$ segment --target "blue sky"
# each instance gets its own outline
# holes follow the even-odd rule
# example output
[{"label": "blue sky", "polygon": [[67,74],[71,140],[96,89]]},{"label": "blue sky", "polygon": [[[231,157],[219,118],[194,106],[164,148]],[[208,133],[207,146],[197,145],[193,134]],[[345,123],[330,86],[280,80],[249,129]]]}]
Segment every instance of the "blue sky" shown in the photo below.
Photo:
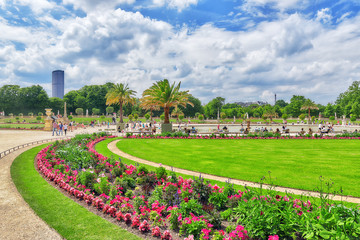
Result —
[{"label": "blue sky", "polygon": [[323,104],[334,102],[340,93],[345,91],[352,82],[360,79],[360,1],[356,0],[190,0],[102,0],[0,0],[0,86],[7,84],[18,84],[23,87],[38,84],[44,87],[51,97],[51,71],[59,69],[65,70],[65,92],[91,84],[103,84],[107,82],[124,82],[138,92],[137,97],[156,81],[166,78],[172,81],[181,81],[182,90],[187,90],[204,103],[218,96],[224,97],[227,102],[263,100],[272,103],[276,92],[278,99],[289,101],[292,95],[301,95]]}]

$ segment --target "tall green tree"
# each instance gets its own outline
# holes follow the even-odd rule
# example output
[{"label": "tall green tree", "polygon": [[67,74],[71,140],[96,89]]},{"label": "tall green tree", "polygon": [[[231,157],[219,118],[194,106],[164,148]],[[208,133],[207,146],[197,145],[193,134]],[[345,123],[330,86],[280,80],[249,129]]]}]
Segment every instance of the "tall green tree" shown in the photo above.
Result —
[{"label": "tall green tree", "polygon": [[340,94],[336,101],[336,104],[340,105],[344,110],[345,106],[350,104],[351,105],[355,102],[360,102],[360,81],[354,81],[351,86],[349,86],[348,90],[343,93]]},{"label": "tall green tree", "polygon": [[75,113],[76,107],[77,109],[76,98],[79,94],[79,92],[75,90],[72,90],[65,94],[63,99],[66,104],[68,114],[69,113]]},{"label": "tall green tree", "polygon": [[56,97],[51,97],[53,98],[49,98],[49,106],[52,110],[52,112],[57,113],[59,111],[61,113],[63,113],[64,107],[64,100],[60,98]]},{"label": "tall green tree", "polygon": [[324,111],[324,113],[325,117],[330,118],[328,117],[334,116],[335,110],[334,106],[332,104],[328,103]]},{"label": "tall green tree", "polygon": [[302,106],[301,105],[301,110],[307,110],[308,112],[309,123],[310,123],[311,115],[310,111],[315,109],[319,109],[317,105],[312,101],[310,99],[306,99]]},{"label": "tall green tree", "polygon": [[278,117],[278,113],[274,110],[276,109],[271,106],[272,105],[267,105],[262,109],[264,109],[263,114],[262,116],[268,118],[270,118],[270,121],[272,121],[272,119]]},{"label": "tall green tree", "polygon": [[19,103],[20,107],[19,108],[21,112],[37,112],[42,111],[48,106],[49,102],[49,98],[46,92],[41,85],[33,85],[29,87],[21,88],[19,98],[20,102]]},{"label": "tall green tree", "polygon": [[17,113],[17,111],[15,112],[16,108],[20,107],[19,106],[19,105],[20,85],[5,85],[0,88],[0,111],[5,111],[5,114],[14,113]]},{"label": "tall green tree", "polygon": [[293,96],[290,101],[290,102],[284,109],[284,113],[285,113],[292,116],[293,117],[298,117],[301,113],[301,108],[305,102],[306,100],[307,99],[303,96],[293,95]]},{"label": "tall green tree", "polygon": [[186,117],[195,117],[195,115],[197,112],[200,113],[204,113],[204,110],[200,100],[192,95],[190,94],[189,93],[188,101],[192,103],[194,105],[187,105],[186,107],[180,106],[179,105],[179,109],[183,112]]},{"label": "tall green tree", "polygon": [[130,89],[127,84],[119,83],[121,84],[117,84],[112,88],[109,91],[106,95],[106,105],[114,105],[112,104],[119,105],[120,124],[121,123],[123,123],[123,105],[130,103],[130,104],[134,104],[135,100],[134,96],[136,92],[136,91]]},{"label": "tall green tree", "polygon": [[217,98],[212,99],[209,103],[205,105],[204,110],[206,117],[211,118],[217,118],[218,112],[220,113],[222,109],[222,107],[225,103],[225,98],[219,97],[215,97]]},{"label": "tall green tree", "polygon": [[188,91],[180,91],[181,82],[177,83],[170,84],[168,80],[164,79],[155,83],[149,88],[144,91],[142,97],[141,102],[145,105],[156,105],[163,108],[165,117],[164,122],[165,124],[170,123],[169,118],[169,114],[171,106],[172,107],[182,106],[186,107],[187,103],[188,104],[193,107],[193,103],[188,100],[189,96]]}]

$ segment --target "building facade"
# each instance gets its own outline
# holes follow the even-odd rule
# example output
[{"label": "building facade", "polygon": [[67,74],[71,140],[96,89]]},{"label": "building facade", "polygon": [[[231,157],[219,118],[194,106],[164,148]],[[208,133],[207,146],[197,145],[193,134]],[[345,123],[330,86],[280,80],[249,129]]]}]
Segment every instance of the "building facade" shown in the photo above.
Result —
[{"label": "building facade", "polygon": [[56,70],[52,72],[52,97],[57,97],[63,99],[64,95],[64,71],[60,70]]}]

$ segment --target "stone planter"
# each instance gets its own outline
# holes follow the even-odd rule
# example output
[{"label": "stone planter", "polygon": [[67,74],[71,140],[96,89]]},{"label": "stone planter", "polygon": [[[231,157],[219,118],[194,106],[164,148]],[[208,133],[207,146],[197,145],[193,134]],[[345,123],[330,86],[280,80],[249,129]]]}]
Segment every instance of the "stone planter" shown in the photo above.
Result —
[{"label": "stone planter", "polygon": [[172,132],[172,124],[171,123],[167,124],[163,123],[162,125],[161,123],[161,133],[170,132]]}]

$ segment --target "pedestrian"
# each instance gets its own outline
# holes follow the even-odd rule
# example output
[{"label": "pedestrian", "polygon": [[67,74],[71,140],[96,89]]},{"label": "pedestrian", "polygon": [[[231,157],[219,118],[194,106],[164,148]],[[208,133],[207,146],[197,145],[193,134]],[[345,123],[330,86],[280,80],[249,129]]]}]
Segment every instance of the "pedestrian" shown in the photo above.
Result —
[{"label": "pedestrian", "polygon": [[64,133],[66,137],[68,127],[67,123],[64,123],[63,127],[64,129]]},{"label": "pedestrian", "polygon": [[56,134],[57,135],[58,135],[57,128],[58,127],[56,122],[57,121],[53,120],[53,131],[52,135],[53,137],[55,132]]},{"label": "pedestrian", "polygon": [[63,135],[63,125],[61,121],[58,126],[59,134],[59,135]]}]

